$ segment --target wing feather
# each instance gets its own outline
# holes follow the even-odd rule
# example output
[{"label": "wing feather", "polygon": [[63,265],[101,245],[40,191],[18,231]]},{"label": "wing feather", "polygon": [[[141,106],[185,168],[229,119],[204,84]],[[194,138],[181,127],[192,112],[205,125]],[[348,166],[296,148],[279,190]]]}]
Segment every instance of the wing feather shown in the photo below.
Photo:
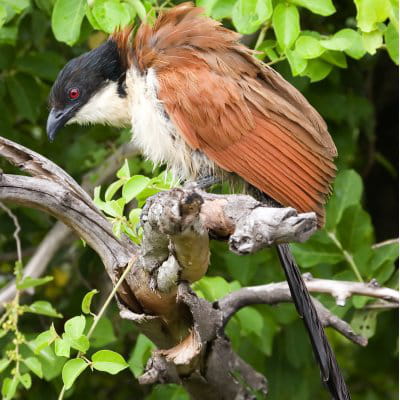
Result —
[{"label": "wing feather", "polygon": [[223,169],[235,173],[283,205],[294,207],[302,212],[315,211],[322,226],[324,218],[324,207],[336,169],[333,160],[337,153],[324,121],[318,113],[297,90],[282,78],[277,72],[253,58],[251,51],[239,43],[237,34],[222,27],[216,22],[203,16],[198,8],[183,4],[161,15],[153,27],[142,26],[137,33],[134,44],[134,62],[142,70],[153,68],[156,72],[158,80],[158,96],[178,131],[190,147],[201,151]]}]

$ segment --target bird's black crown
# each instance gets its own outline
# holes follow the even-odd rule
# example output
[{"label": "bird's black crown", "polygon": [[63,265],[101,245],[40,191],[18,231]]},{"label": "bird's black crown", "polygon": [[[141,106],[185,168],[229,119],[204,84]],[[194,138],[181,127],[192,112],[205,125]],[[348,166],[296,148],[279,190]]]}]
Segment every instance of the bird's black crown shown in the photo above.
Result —
[{"label": "bird's black crown", "polygon": [[50,106],[56,109],[65,109],[75,100],[70,98],[69,93],[72,88],[78,88],[80,97],[76,99],[76,106],[83,105],[99,90],[105,85],[107,81],[118,81],[120,87],[118,93],[124,95],[123,84],[125,72],[115,40],[109,39],[97,48],[69,61],[60,72],[52,88],[49,98]]}]

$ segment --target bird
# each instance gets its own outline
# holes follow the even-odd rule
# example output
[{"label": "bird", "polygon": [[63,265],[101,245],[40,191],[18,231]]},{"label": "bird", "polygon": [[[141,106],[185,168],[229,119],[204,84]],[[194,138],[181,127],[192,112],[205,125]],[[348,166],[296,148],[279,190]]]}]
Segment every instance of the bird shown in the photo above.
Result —
[{"label": "bird", "polygon": [[[143,22],[135,32],[132,25],[116,31],[101,45],[68,62],[57,76],[49,96],[50,111],[47,122],[47,133],[50,140],[54,140],[58,131],[67,124],[106,124],[117,127],[132,127],[133,138],[145,156],[156,164],[164,164],[179,179],[188,181],[211,177],[243,181],[249,191],[258,193],[265,201],[280,207],[292,207],[301,212],[315,211],[319,228],[325,223],[325,204],[331,192],[331,185],[336,173],[335,161],[337,151],[324,120],[301,93],[272,68],[255,57],[254,52],[240,42],[240,35],[205,15],[203,10],[190,3],[183,3],[172,8],[162,11],[152,25]],[[295,260],[287,244],[277,244],[277,251],[297,310],[304,322],[320,372],[322,381],[334,400],[350,400],[350,394],[324,330]]]}]

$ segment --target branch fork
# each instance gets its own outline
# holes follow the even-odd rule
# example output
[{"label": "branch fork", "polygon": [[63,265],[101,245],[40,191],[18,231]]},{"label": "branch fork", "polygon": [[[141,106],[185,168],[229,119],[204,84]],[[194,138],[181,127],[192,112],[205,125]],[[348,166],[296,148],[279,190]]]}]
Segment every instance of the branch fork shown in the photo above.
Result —
[{"label": "branch fork", "polygon": [[[291,301],[290,292],[286,282],[243,288],[224,297],[213,304],[197,297],[189,286],[206,274],[209,263],[209,237],[229,241],[230,250],[238,254],[247,254],[278,243],[307,240],[317,229],[315,213],[297,213],[293,208],[271,208],[246,195],[220,195],[210,194],[189,186],[160,193],[149,200],[143,211],[142,222],[144,233],[141,247],[136,246],[126,237],[116,238],[108,221],[95,207],[86,193],[69,175],[47,159],[22,146],[0,137],[0,155],[33,176],[0,174],[0,200],[43,210],[61,220],[93,247],[100,256],[112,282],[116,282],[131,260],[135,258],[134,265],[117,291],[117,300],[121,317],[131,321],[159,347],[148,362],[145,373],[138,379],[141,384],[172,382],[183,384],[194,399],[251,399],[255,390],[267,394],[268,386],[266,378],[257,372],[234,352],[224,333],[224,327],[232,316],[241,308],[251,304],[275,304]],[[350,296],[357,294],[383,299],[398,307],[399,295],[397,291],[372,284],[315,279],[309,276],[305,281],[310,292],[331,294],[340,305]],[[349,325],[334,315],[318,301],[314,300],[319,315],[325,326],[330,326],[357,344],[366,346],[367,340],[354,333]],[[65,232],[59,236],[65,239]]]}]

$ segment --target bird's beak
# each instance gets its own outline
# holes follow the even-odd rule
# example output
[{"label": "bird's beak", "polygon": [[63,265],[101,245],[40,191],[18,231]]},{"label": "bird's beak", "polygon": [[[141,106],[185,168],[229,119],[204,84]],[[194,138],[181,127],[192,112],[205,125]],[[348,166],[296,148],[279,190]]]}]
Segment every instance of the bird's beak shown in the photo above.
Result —
[{"label": "bird's beak", "polygon": [[47,134],[50,141],[54,140],[57,133],[67,122],[72,116],[71,113],[72,109],[59,110],[52,108],[49,114],[47,121]]}]

